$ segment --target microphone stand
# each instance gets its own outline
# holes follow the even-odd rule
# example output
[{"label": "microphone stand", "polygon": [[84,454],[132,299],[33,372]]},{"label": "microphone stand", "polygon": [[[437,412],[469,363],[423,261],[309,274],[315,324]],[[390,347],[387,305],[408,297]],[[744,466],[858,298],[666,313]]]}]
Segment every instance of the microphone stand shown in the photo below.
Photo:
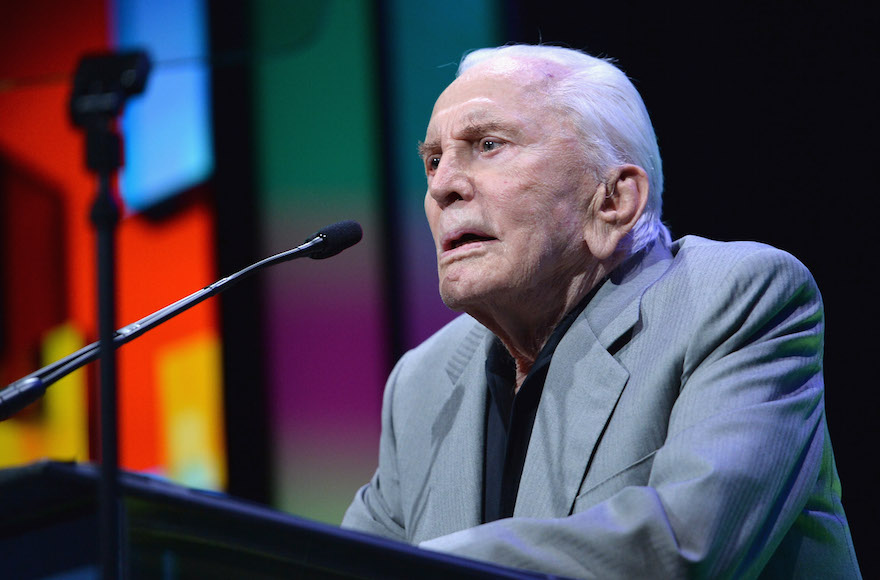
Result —
[{"label": "microphone stand", "polygon": [[99,506],[101,566],[105,580],[125,577],[125,566],[122,552],[118,473],[118,419],[117,368],[115,351],[111,348],[115,319],[115,231],[119,218],[119,210],[112,194],[111,175],[102,172],[99,177],[99,191],[91,211],[91,219],[97,234],[98,312],[99,343],[101,347],[100,365],[100,450],[101,470]]},{"label": "microphone stand", "polygon": [[128,574],[123,551],[118,474],[117,375],[115,351],[113,347],[115,320],[115,232],[119,219],[119,209],[114,193],[117,172],[122,163],[122,140],[116,129],[116,123],[127,97],[143,91],[150,66],[148,57],[142,52],[86,55],[81,59],[76,71],[70,103],[70,113],[74,124],[86,131],[86,165],[98,178],[98,190],[91,212],[91,220],[96,231],[98,326],[100,353],[100,408],[101,472],[99,500],[100,559],[103,578],[107,580],[124,577]]}]

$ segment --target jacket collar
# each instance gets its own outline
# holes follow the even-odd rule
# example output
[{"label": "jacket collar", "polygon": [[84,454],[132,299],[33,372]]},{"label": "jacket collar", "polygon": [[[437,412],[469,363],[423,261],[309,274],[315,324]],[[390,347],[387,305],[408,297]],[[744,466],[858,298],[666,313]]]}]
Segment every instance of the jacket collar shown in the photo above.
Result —
[{"label": "jacket collar", "polygon": [[569,515],[602,433],[629,378],[629,372],[617,362],[613,355],[629,338],[640,317],[640,305],[643,294],[669,267],[672,256],[666,247],[656,243],[651,249],[633,256],[612,273],[559,344],[550,366],[533,428],[514,513],[518,517],[562,517]]}]

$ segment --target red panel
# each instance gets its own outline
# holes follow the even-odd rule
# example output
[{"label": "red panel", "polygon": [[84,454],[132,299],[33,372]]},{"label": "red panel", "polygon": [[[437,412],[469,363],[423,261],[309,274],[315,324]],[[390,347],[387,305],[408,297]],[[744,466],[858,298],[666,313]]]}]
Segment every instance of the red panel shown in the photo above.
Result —
[{"label": "red panel", "polygon": [[67,319],[66,287],[62,246],[64,226],[61,193],[20,167],[14,167],[0,157],[0,257],[2,293],[0,316],[2,335],[0,342],[0,385],[5,385],[32,371],[39,361],[38,354],[43,333]]}]

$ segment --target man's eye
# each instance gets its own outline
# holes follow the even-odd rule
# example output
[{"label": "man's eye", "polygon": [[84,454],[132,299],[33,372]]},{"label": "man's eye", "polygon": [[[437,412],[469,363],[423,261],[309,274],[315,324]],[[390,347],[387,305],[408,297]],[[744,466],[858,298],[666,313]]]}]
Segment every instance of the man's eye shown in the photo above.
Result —
[{"label": "man's eye", "polygon": [[436,170],[439,166],[440,161],[440,157],[438,156],[431,156],[428,160],[428,165],[431,170]]},{"label": "man's eye", "polygon": [[489,152],[494,150],[501,146],[501,143],[498,141],[490,139],[485,139],[480,142],[480,147],[481,151],[485,152]]}]

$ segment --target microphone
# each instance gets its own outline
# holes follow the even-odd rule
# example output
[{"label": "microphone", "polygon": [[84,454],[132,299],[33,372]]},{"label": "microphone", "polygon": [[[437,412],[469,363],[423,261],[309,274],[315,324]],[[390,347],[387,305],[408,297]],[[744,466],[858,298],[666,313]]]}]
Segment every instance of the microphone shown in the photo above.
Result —
[{"label": "microphone", "polygon": [[[363,236],[361,226],[355,221],[347,220],[330,225],[309,236],[304,243],[297,247],[264,259],[214,283],[176,302],[116,331],[113,340],[114,349],[210,297],[224,290],[260,269],[297,258],[309,256],[314,259],[324,259],[334,256],[359,242]],[[0,421],[5,420],[42,396],[49,385],[100,356],[100,342],[95,342],[12,383],[0,391]]]},{"label": "microphone", "polygon": [[350,220],[346,220],[325,227],[307,238],[306,243],[319,240],[321,243],[308,255],[313,259],[325,259],[336,255],[342,251],[358,243],[362,238],[362,228],[357,222]]}]

